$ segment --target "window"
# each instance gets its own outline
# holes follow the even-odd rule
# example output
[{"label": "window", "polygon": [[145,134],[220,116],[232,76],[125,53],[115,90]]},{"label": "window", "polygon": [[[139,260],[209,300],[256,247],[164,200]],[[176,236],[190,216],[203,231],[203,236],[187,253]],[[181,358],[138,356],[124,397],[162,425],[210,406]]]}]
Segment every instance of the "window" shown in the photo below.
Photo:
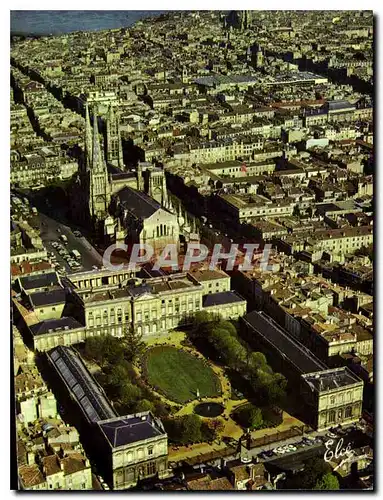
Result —
[{"label": "window", "polygon": [[333,410],[329,412],[329,422],[335,422],[335,410],[334,412]]},{"label": "window", "polygon": [[352,414],[352,408],[353,407],[349,406],[345,409],[345,418],[351,418]]},{"label": "window", "polygon": [[334,404],[335,402],[335,396],[332,396],[330,399],[330,404]]},{"label": "window", "polygon": [[150,475],[154,474],[156,473],[156,469],[155,464],[156,463],[152,462],[147,465],[147,474]]},{"label": "window", "polygon": [[152,455],[153,453],[153,447],[149,447],[148,450],[148,455]]}]

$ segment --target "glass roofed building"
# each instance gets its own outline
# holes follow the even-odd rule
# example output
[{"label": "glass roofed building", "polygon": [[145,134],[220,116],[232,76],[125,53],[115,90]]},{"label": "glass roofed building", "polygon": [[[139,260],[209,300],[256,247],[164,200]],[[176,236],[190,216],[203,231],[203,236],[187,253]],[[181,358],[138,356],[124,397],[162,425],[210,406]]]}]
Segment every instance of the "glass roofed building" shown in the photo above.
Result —
[{"label": "glass roofed building", "polygon": [[99,468],[103,473],[106,481],[113,489],[120,490],[129,488],[136,485],[139,480],[157,476],[161,478],[167,476],[168,466],[168,450],[167,435],[160,419],[153,416],[151,412],[143,412],[132,415],[119,416],[112,407],[103,390],[90,373],[79,355],[72,347],[58,346],[47,354],[49,361],[64,384],[71,398],[77,405],[86,423],[86,432],[90,437],[90,454],[94,456]]}]

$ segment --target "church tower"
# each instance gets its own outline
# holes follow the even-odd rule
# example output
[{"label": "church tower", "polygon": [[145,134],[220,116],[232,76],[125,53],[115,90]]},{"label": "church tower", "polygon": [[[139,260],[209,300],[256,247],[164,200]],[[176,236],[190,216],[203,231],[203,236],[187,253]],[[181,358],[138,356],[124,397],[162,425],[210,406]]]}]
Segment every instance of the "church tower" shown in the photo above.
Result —
[{"label": "church tower", "polygon": [[188,71],[186,67],[184,66],[182,66],[182,83],[188,83],[189,79]]},{"label": "church tower", "polygon": [[89,209],[90,215],[93,220],[103,220],[107,215],[111,197],[111,190],[106,163],[101,152],[97,120],[97,113],[94,109],[93,118],[93,134],[92,155],[89,174]]},{"label": "church tower", "polygon": [[168,195],[166,185],[166,181],[165,172],[162,170],[157,168],[149,171],[149,190],[148,194],[159,203],[163,206],[167,207],[168,201]]},{"label": "church tower", "polygon": [[119,118],[115,112],[112,104],[110,104],[106,122],[106,154],[107,162],[113,165],[122,169],[124,165],[123,164],[122,142],[121,140],[119,124]]},{"label": "church tower", "polygon": [[259,45],[258,47],[255,58],[255,67],[258,69],[262,68],[264,65],[264,58],[263,54],[262,49]]}]

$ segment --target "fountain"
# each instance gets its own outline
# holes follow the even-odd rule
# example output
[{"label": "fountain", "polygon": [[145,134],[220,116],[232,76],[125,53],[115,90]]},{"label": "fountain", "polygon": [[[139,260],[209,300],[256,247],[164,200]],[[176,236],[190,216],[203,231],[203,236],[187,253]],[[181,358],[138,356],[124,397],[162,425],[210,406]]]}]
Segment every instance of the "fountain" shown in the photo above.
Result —
[{"label": "fountain", "polygon": [[200,403],[194,407],[194,413],[195,413],[203,417],[211,418],[215,418],[223,413],[224,409],[223,405],[213,402],[209,402],[211,403]]}]

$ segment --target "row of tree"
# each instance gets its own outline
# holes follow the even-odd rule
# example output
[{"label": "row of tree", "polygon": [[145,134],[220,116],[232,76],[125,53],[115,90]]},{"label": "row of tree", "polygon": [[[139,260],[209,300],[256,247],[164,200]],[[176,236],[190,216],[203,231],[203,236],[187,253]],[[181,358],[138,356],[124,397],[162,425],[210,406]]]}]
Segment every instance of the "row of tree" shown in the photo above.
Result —
[{"label": "row of tree", "polygon": [[239,338],[236,327],[230,322],[205,312],[199,312],[194,316],[192,328],[189,333],[191,340],[205,339],[214,348],[225,365],[238,372],[245,379],[249,381],[255,392],[259,395],[261,399],[272,405],[282,406],[285,399],[287,382],[284,376],[280,373],[274,372],[267,362],[266,358],[262,352],[252,352],[247,345]]}]

